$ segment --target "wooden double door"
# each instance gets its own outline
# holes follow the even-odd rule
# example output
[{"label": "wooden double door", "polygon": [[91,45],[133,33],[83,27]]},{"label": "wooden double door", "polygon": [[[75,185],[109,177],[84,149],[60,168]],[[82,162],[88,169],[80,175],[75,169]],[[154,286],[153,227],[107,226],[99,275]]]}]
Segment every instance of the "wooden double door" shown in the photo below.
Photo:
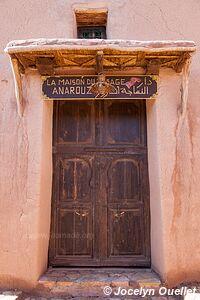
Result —
[{"label": "wooden double door", "polygon": [[150,242],[149,238],[150,224],[148,174],[146,128],[146,119],[145,100],[134,101],[118,100],[103,100],[79,101],[55,101],[54,108],[53,165],[53,188],[51,234],[49,254],[49,263],[53,266],[150,266]]}]

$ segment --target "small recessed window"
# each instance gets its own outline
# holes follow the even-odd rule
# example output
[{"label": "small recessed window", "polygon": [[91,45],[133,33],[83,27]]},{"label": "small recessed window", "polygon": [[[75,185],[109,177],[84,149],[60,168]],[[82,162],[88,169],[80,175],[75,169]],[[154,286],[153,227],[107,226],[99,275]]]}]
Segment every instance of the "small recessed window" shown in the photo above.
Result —
[{"label": "small recessed window", "polygon": [[87,26],[89,27],[79,27],[77,28],[78,34],[78,38],[83,39],[106,39],[106,27],[102,26],[93,26],[95,27],[89,26],[91,27]]}]

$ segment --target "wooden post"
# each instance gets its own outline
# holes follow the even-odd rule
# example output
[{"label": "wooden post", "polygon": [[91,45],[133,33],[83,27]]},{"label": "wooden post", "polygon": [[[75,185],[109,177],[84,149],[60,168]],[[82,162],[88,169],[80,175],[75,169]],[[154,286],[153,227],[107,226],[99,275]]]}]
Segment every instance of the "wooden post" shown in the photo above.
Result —
[{"label": "wooden post", "polygon": [[36,66],[38,70],[41,75],[54,75],[54,57],[38,57],[36,60]]},{"label": "wooden post", "polygon": [[154,60],[150,60],[147,64],[146,70],[146,74],[151,75],[159,75],[159,71],[162,65],[162,63],[160,59],[152,59]]},{"label": "wooden post", "polygon": [[22,80],[21,76],[19,63],[17,58],[12,58],[11,56],[11,62],[13,74],[14,78],[15,92],[17,103],[17,107],[19,116],[22,117],[23,115],[23,109],[24,111],[23,102],[22,84]]},{"label": "wooden post", "polygon": [[103,51],[97,51],[96,58],[96,70],[97,74],[102,74],[103,72]]}]

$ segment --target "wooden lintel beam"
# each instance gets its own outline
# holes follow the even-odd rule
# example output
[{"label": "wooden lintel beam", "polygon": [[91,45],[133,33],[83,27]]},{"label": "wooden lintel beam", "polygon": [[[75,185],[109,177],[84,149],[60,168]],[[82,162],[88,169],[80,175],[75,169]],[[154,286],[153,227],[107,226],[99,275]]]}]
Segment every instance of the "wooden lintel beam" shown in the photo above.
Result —
[{"label": "wooden lintel beam", "polygon": [[96,58],[96,70],[97,74],[99,74],[103,73],[103,51],[97,51]]},{"label": "wooden lintel beam", "polygon": [[137,54],[137,58],[136,63],[138,65],[144,65],[146,62],[146,58],[145,60],[146,54],[144,52],[140,52]]},{"label": "wooden lintel beam", "polygon": [[82,7],[78,8],[79,7],[75,8],[75,13],[77,26],[106,26],[107,22],[108,10],[107,8],[80,8]]},{"label": "wooden lintel beam", "polygon": [[41,75],[54,75],[54,57],[38,57],[36,60],[36,66],[38,70]]}]

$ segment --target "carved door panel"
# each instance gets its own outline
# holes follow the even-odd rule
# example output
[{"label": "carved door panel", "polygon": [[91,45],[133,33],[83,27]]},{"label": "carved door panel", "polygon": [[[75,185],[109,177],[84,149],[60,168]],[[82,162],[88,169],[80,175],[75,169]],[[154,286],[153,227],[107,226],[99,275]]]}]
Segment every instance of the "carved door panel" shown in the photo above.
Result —
[{"label": "carved door panel", "polygon": [[150,266],[149,217],[149,196],[148,179],[147,158],[145,101],[124,101],[119,100],[111,101],[97,101],[58,101],[54,106],[54,129],[53,160],[54,164],[52,210],[51,240],[50,245],[50,264],[58,266]]}]

